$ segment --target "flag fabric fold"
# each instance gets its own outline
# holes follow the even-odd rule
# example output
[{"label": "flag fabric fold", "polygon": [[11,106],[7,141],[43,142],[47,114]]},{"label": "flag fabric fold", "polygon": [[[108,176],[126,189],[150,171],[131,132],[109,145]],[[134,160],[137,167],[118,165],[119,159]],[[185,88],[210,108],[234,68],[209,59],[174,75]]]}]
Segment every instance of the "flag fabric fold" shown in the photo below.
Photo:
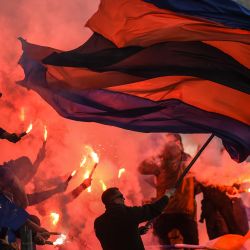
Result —
[{"label": "flag fabric fold", "polygon": [[[145,46],[149,46],[157,43],[169,41],[228,41],[241,42],[246,44],[250,44],[250,31],[237,28],[231,28],[215,22],[204,19],[187,16],[167,9],[158,8],[157,6],[140,0],[102,0],[97,11],[88,21],[86,25],[88,27],[95,32],[99,33],[112,42],[118,47],[123,47],[136,45]],[[179,1],[174,1],[178,3]]]},{"label": "flag fabric fold", "polygon": [[198,0],[200,1],[192,0],[178,0],[180,1],[172,0],[143,0],[146,2],[152,3],[158,7],[170,10],[179,13],[188,15],[192,17],[198,17],[206,19],[223,24],[224,25],[230,27],[250,30],[250,10],[249,10],[240,4],[231,0]]},{"label": "flag fabric fold", "polygon": [[200,41],[188,42],[183,44],[179,42],[168,42],[144,48],[138,45],[124,48],[119,48],[110,41],[95,33],[87,42],[75,50],[63,52],[50,48],[34,45],[22,40],[23,54],[20,61],[25,73],[25,78],[20,84],[35,91],[55,109],[63,117],[80,121],[95,122],[141,132],[213,133],[221,138],[232,158],[238,161],[243,161],[250,153],[250,111],[247,107],[249,103],[249,68],[245,65],[223,51],[215,47]]}]

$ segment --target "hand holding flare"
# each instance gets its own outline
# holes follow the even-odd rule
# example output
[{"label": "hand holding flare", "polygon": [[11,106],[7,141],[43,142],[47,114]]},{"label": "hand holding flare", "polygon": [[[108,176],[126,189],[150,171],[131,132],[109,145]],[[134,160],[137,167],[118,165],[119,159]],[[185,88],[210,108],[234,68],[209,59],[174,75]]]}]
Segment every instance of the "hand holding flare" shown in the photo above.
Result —
[{"label": "hand holding flare", "polygon": [[65,234],[58,234],[60,235],[59,238],[57,238],[54,242],[50,241],[45,241],[45,244],[50,245],[58,246],[59,245],[63,245],[67,237]]},{"label": "hand holding flare", "polygon": [[99,158],[97,154],[93,151],[92,153],[91,151],[91,156],[93,160],[95,163],[90,173],[89,178],[92,178],[93,175],[95,170],[96,169],[99,162]]},{"label": "hand holding flare", "polygon": [[20,138],[26,135],[31,132],[31,131],[33,128],[33,127],[32,123],[30,123],[26,131],[20,134]]},{"label": "hand holding flare", "polygon": [[77,171],[75,169],[67,179],[66,182],[69,183],[70,181],[76,173]]}]

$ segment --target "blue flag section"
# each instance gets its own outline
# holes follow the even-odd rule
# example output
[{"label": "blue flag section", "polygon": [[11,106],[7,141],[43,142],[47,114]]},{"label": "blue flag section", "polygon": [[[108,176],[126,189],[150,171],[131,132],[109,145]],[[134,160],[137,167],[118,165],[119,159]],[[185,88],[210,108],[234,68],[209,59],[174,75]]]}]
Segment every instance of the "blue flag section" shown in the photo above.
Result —
[{"label": "blue flag section", "polygon": [[[177,43],[172,42],[159,44],[144,48],[138,46],[123,48],[118,48],[109,41],[98,34],[94,34],[86,43],[74,50],[66,52],[61,52],[51,48],[34,45],[22,40],[23,54],[19,62],[25,71],[25,79],[18,83],[27,88],[34,90],[62,116],[69,119],[87,122],[96,122],[135,131],[148,132],[208,133],[212,133],[221,138],[225,147],[233,159],[239,162],[244,161],[250,153],[250,117],[249,112],[246,108],[249,102],[249,70],[230,57],[217,49],[199,42]],[[222,67],[215,62],[223,59]],[[243,80],[243,76],[248,80]]]},{"label": "blue flag section", "polygon": [[250,30],[250,10],[235,1],[229,0],[179,0],[143,0],[146,2],[151,3],[157,6],[157,7],[166,9],[182,14],[187,15],[191,17],[197,17],[202,18],[219,23],[229,27]]},{"label": "blue flag section", "polygon": [[8,240],[11,244],[11,242],[15,242],[15,231],[16,231],[21,228],[20,227],[24,225],[29,217],[29,215],[25,210],[20,207],[17,206],[2,194],[0,194],[0,229],[6,229],[6,232],[8,236]]}]

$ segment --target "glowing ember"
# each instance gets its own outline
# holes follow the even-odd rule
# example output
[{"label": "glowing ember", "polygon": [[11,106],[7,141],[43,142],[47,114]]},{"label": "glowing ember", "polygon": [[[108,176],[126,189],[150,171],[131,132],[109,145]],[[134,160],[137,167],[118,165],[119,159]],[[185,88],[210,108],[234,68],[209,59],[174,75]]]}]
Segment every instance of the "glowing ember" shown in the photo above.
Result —
[{"label": "glowing ember", "polygon": [[83,167],[87,160],[87,158],[88,157],[84,156],[81,161],[80,163],[80,167]]},{"label": "glowing ember", "polygon": [[78,170],[74,170],[71,174],[66,181],[68,184],[70,181],[76,173],[77,171]]},{"label": "glowing ember", "polygon": [[25,111],[24,107],[21,107],[20,114],[20,120],[23,121],[25,120]]},{"label": "glowing ember", "polygon": [[99,163],[99,158],[96,152],[94,152],[93,148],[91,146],[87,145],[84,146],[84,147],[86,154],[90,156],[95,163]]},{"label": "glowing ember", "polygon": [[[85,179],[89,178],[90,174],[90,171],[86,171],[86,173],[84,175],[84,179]],[[87,192],[91,192],[91,186],[87,188]]]},{"label": "glowing ember", "polygon": [[55,225],[57,224],[60,218],[60,215],[58,213],[52,212],[50,215],[50,216],[52,219],[52,224]]},{"label": "glowing ember", "polygon": [[71,174],[72,178],[76,173],[77,171],[75,169]]},{"label": "glowing ember", "polygon": [[108,188],[107,187],[103,181],[104,180],[100,180],[100,182],[102,186],[102,190],[104,191]]},{"label": "glowing ember", "polygon": [[121,168],[120,170],[119,168],[118,177],[119,179],[125,171],[125,168]]},{"label": "glowing ember", "polygon": [[26,131],[26,134],[30,133],[33,127],[33,126],[31,122]]},{"label": "glowing ember", "polygon": [[44,127],[44,141],[46,141],[48,136],[48,133],[46,125]]},{"label": "glowing ember", "polygon": [[63,234],[61,234],[59,238],[57,238],[53,243],[53,245],[57,246],[55,245],[60,245],[64,244],[65,240],[66,240],[67,236]]},{"label": "glowing ember", "polygon": [[90,154],[92,158],[95,163],[99,163],[99,158],[96,152],[92,151]]}]

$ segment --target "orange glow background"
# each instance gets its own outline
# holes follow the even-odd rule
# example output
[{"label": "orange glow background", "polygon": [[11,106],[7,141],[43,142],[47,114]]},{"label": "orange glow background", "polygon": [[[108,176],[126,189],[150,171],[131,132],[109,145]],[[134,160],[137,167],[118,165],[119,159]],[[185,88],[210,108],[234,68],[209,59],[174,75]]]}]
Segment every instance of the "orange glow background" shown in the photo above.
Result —
[{"label": "orange glow background", "polygon": [[[13,0],[0,2],[0,28],[1,32],[0,41],[1,50],[0,57],[0,92],[4,93],[0,101],[0,109],[1,113],[0,126],[11,132],[24,132],[32,120],[33,126],[32,132],[15,145],[4,140],[0,140],[0,163],[23,156],[28,156],[33,162],[44,140],[44,125],[48,131],[46,147],[46,157],[32,181],[26,187],[27,193],[53,187],[55,183],[68,177],[74,169],[78,169],[83,156],[84,146],[90,144],[98,154],[100,161],[95,172],[91,192],[84,192],[73,202],[65,205],[62,194],[55,196],[49,200],[28,209],[32,213],[38,215],[42,222],[42,226],[52,231],[57,231],[68,234],[72,240],[59,249],[64,250],[70,249],[79,250],[90,249],[97,250],[101,249],[93,231],[93,220],[105,210],[99,199],[103,189],[103,182],[107,187],[118,186],[124,194],[128,205],[140,205],[143,198],[147,199],[155,195],[154,189],[145,181],[150,177],[139,176],[137,172],[137,166],[144,159],[158,152],[164,142],[164,134],[145,134],[128,131],[117,128],[94,123],[84,123],[67,120],[61,117],[35,93],[18,86],[15,82],[22,79],[24,75],[21,68],[17,63],[21,53],[21,46],[17,39],[20,36],[32,43],[49,46],[64,50],[69,50],[79,46],[90,36],[91,31],[84,27],[85,22],[97,9],[99,1],[95,0],[42,0]],[[246,162],[239,165],[232,161],[226,152],[222,151],[222,146],[219,139],[214,139],[194,167],[193,172],[199,181],[209,180],[210,184],[231,184],[250,179],[250,165]],[[187,152],[194,155],[198,146],[206,140],[207,135],[183,135],[184,145]],[[71,180],[66,193],[81,183],[85,172],[84,166]],[[207,240],[206,231],[203,225],[199,225],[201,244]],[[60,213],[60,221],[53,226],[50,216],[52,212]],[[144,242],[149,245],[157,242],[150,233],[143,237]],[[247,193],[242,195],[246,204],[250,206],[250,200]],[[121,168],[127,169],[118,180],[118,174]],[[42,250],[53,249],[53,246],[40,246]],[[200,195],[197,199],[199,204]]]}]

